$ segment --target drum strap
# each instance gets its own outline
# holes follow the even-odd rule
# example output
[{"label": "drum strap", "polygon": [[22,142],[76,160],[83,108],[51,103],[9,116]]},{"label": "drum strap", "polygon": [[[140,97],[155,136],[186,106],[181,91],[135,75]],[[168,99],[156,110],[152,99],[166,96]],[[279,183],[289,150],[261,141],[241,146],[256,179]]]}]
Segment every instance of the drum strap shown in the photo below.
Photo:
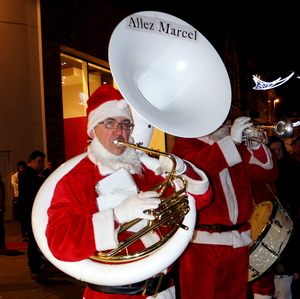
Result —
[{"label": "drum strap", "polygon": [[226,232],[235,230],[239,230],[246,222],[243,223],[230,226],[225,225],[221,224],[215,224],[211,225],[201,224],[197,223],[195,226],[196,229],[202,229],[211,230],[215,232]]},{"label": "drum strap", "polygon": [[269,190],[272,194],[279,204],[280,204],[280,202],[278,198],[272,189],[269,183],[266,183],[266,185]]}]

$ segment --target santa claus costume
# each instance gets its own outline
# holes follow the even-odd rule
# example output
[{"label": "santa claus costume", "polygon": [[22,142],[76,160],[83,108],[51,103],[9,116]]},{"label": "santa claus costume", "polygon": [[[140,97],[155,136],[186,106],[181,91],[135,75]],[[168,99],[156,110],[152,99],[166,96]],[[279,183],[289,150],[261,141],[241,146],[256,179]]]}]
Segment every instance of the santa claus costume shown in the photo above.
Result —
[{"label": "santa claus costume", "polygon": [[[269,149],[265,145],[258,146],[256,150],[242,145],[236,146],[233,135],[226,137],[225,128],[221,128],[213,134],[200,138],[180,139],[173,148],[172,153],[186,160],[190,161],[199,168],[205,171],[210,181],[213,191],[213,202],[203,209],[198,211],[196,227],[193,239],[187,249],[180,258],[180,286],[182,299],[198,298],[203,299],[245,299],[247,295],[248,271],[248,246],[251,242],[250,233],[250,225],[247,221],[250,217],[254,206],[251,189],[250,179],[254,177],[261,181],[273,181],[277,176],[277,169],[273,162]],[[240,133],[252,124],[246,124],[251,118],[241,118],[236,120]],[[241,142],[241,135],[239,140]]]},{"label": "santa claus costume", "polygon": [[[113,176],[118,171],[123,169],[132,178],[137,190],[147,192],[165,178],[160,175],[156,175],[152,168],[141,162],[139,153],[134,149],[127,147],[122,155],[114,155],[104,148],[95,136],[88,148],[88,155],[83,159],[57,183],[48,213],[49,219],[46,234],[50,250],[57,259],[64,261],[72,262],[87,259],[96,252],[116,248],[118,244],[118,238],[122,238],[122,234],[118,236],[119,223],[115,219],[116,210],[122,203],[111,203],[114,197],[111,193],[103,194],[103,187],[112,188],[105,185],[106,179]],[[110,86],[102,86],[95,91],[88,101],[88,133],[89,135],[95,126],[106,119],[118,116],[125,117],[133,122],[130,111],[121,94]],[[84,299],[109,299],[122,298],[126,299],[153,298],[153,290],[147,290],[145,295],[141,295],[145,285],[145,281],[129,285],[116,287],[88,285],[84,294]],[[191,174],[192,178],[188,177],[189,186],[187,192],[191,191],[196,202],[197,208],[202,208],[211,202],[211,192],[206,174],[192,165],[184,165],[186,174]],[[168,275],[170,268],[162,271],[165,275],[157,297],[163,299],[175,299],[175,294],[174,284]],[[138,241],[134,248],[149,246],[152,237],[146,237]],[[126,193],[124,201],[129,197]],[[118,185],[120,181],[112,183]],[[156,276],[149,280],[156,280]]]}]

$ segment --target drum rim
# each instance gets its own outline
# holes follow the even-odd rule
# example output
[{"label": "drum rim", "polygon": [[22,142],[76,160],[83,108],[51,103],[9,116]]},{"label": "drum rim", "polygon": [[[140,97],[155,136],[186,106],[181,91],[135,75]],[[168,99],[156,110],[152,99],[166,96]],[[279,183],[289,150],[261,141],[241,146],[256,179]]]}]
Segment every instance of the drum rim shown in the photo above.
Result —
[{"label": "drum rim", "polygon": [[[271,223],[268,221],[267,225],[263,228],[257,240],[255,240],[253,244],[250,246],[249,247],[249,254],[250,254],[258,247],[262,240],[266,235],[269,231],[271,226]],[[266,202],[271,202],[273,205],[273,209],[271,214],[269,218],[269,220],[272,219],[274,219],[275,214],[276,215],[278,207],[278,202],[274,199],[272,200],[268,200],[258,203],[256,206],[260,205]]]},{"label": "drum rim", "polygon": [[[252,276],[253,275],[255,275],[253,271],[250,268],[250,263],[249,261],[248,270],[248,283],[253,283],[262,278],[266,276],[272,269],[275,263],[280,259],[282,252],[285,248],[288,243],[290,238],[292,234],[292,231],[291,232],[287,234],[286,238],[287,238],[286,242],[281,252],[277,257],[269,266],[265,271],[260,274],[258,274],[251,280],[249,280],[249,271],[253,272]],[[275,219],[278,210],[277,209],[282,205],[275,199],[271,200],[268,200],[273,203],[274,207],[269,219]],[[249,259],[251,254],[257,247],[260,242],[255,241],[253,244],[249,249]],[[263,229],[264,237],[269,230],[272,224],[272,223],[269,222],[267,226],[268,226],[268,230]],[[289,215],[286,215],[289,217],[292,224],[292,229],[293,231],[293,223]],[[262,234],[258,237],[258,241],[262,236]],[[260,204],[263,203],[262,201]],[[281,245],[282,246],[283,242]]]},{"label": "drum rim", "polygon": [[[270,266],[267,270],[264,271],[261,275],[257,275],[254,279],[250,280],[248,278],[248,283],[250,283],[250,284],[255,282],[260,279],[266,276],[272,269],[272,268],[279,258],[279,256]],[[248,266],[248,271],[252,271],[249,268]]]}]

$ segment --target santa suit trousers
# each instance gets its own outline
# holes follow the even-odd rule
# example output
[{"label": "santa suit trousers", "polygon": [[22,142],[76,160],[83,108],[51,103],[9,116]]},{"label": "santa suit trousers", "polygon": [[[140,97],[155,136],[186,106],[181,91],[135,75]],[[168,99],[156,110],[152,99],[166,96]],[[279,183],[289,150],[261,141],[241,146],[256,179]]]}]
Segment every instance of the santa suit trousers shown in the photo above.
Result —
[{"label": "santa suit trousers", "polygon": [[180,259],[180,281],[181,295],[182,299],[226,299],[230,298],[239,299],[245,299],[247,295],[248,271],[248,247],[233,248],[232,246],[221,245],[199,244],[191,243]]}]

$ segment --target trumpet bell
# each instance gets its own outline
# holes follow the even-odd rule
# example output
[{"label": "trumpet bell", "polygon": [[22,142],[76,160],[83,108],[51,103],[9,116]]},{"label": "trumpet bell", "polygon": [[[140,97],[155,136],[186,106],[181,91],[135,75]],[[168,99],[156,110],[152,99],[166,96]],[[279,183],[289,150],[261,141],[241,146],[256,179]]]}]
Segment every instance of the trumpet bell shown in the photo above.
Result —
[{"label": "trumpet bell", "polygon": [[285,117],[281,117],[274,127],[274,132],[277,137],[283,139],[291,137],[291,136],[293,133],[293,125],[292,121],[289,118]]},{"label": "trumpet bell", "polygon": [[109,60],[111,71],[120,91],[128,103],[153,126],[171,135],[182,137],[199,137],[209,134],[217,129],[225,120],[230,108],[231,98],[231,87],[227,72],[223,63],[215,49],[200,32],[184,21],[168,14],[152,11],[144,11],[129,16],[116,27],[111,37],[109,45]]}]

